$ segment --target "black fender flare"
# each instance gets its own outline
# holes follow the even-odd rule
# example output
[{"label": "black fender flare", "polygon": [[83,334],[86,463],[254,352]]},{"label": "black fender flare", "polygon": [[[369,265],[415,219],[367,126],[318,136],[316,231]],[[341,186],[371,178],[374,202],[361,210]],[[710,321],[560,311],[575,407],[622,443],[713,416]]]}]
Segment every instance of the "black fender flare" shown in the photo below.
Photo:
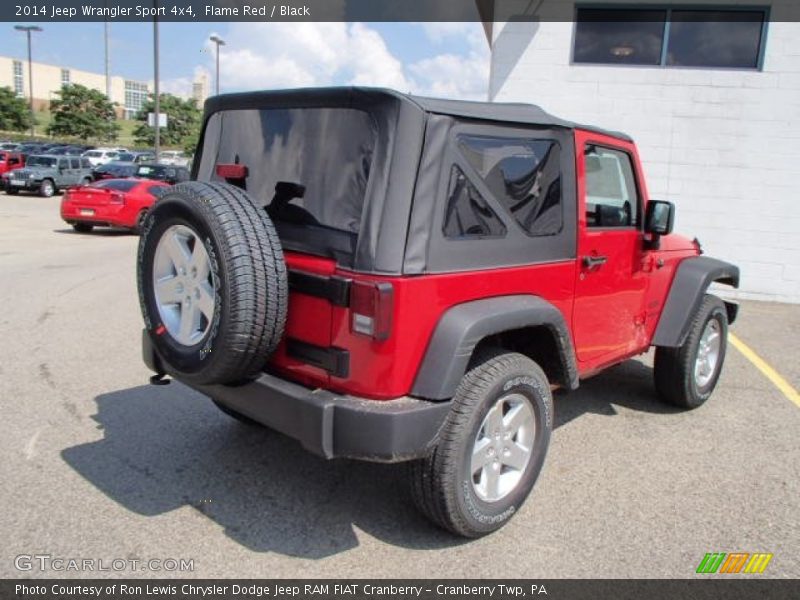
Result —
[{"label": "black fender flare", "polygon": [[461,379],[466,371],[475,347],[487,336],[527,327],[546,326],[553,335],[560,355],[563,377],[560,383],[569,389],[576,389],[579,384],[575,354],[570,333],[562,313],[554,306],[540,297],[529,295],[514,295],[477,300],[457,305],[447,310],[440,319],[432,336],[414,383],[411,395],[432,400],[445,400],[453,397]]},{"label": "black fender flare", "polygon": [[[652,346],[667,347],[680,347],[686,339],[693,318],[700,305],[707,290],[713,281],[739,288],[739,268],[732,264],[708,257],[700,256],[684,259],[678,266],[652,341]],[[725,302],[730,324],[736,317],[738,307],[735,303]]]}]

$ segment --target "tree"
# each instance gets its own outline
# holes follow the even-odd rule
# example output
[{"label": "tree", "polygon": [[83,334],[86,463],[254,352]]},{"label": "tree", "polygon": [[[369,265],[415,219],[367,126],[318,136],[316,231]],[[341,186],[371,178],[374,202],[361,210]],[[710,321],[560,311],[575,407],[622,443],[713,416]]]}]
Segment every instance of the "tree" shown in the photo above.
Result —
[{"label": "tree", "polygon": [[22,132],[30,128],[31,122],[31,116],[29,108],[24,98],[19,97],[8,87],[2,87],[0,90],[0,130]]},{"label": "tree", "polygon": [[83,139],[95,139],[111,141],[117,138],[120,127],[116,121],[114,106],[102,92],[77,84],[64,85],[59,92],[59,98],[51,102],[52,121],[48,128],[48,134],[59,136],[71,136]]},{"label": "tree", "polygon": [[[159,129],[160,143],[166,146],[176,146],[183,147],[193,139],[196,140],[199,133],[201,121],[201,112],[193,98],[185,100],[171,94],[160,94],[160,112],[167,114],[167,127]],[[134,136],[137,143],[150,146],[154,145],[154,128],[147,124],[147,114],[155,112],[154,98],[150,97],[144,104],[137,118],[143,122],[134,130]]]}]

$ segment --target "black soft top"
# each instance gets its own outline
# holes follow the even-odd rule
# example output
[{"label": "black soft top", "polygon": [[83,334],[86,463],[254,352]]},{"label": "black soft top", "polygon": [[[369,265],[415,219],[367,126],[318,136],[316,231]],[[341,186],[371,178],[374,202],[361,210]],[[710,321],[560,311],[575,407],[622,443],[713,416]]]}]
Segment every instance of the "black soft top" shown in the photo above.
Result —
[{"label": "black soft top", "polygon": [[483,102],[432,98],[405,94],[388,88],[341,87],[304,88],[287,90],[272,90],[231,94],[211,97],[206,101],[205,110],[207,115],[219,110],[251,108],[291,108],[336,106],[367,109],[387,101],[396,101],[417,107],[423,112],[493,122],[588,130],[629,141],[630,137],[623,133],[575,123],[552,115],[537,105],[522,103]]},{"label": "black soft top", "polygon": [[[414,274],[525,264],[538,261],[572,259],[576,251],[576,184],[573,129],[601,131],[555,117],[536,105],[445,100],[414,96],[380,88],[338,87],[250,92],[210,97],[206,102],[203,128],[191,177],[201,181],[220,181],[214,167],[219,163],[238,163],[240,159],[254,168],[246,184],[250,193],[266,206],[275,193],[273,181],[300,181],[307,189],[331,188],[331,194],[308,193],[307,202],[316,202],[332,223],[349,219],[344,227],[315,228],[312,236],[302,227],[284,223],[278,233],[286,249],[334,257],[340,266],[364,273]],[[477,244],[445,243],[440,222],[445,211],[438,209],[453,166],[463,160],[451,144],[455,130],[476,132],[487,136],[526,132],[534,128],[558,144],[564,226],[557,235],[532,237],[517,227],[502,240]],[[264,123],[254,116],[241,117],[254,120],[238,122],[230,113],[255,111],[338,108],[366,112],[375,130],[368,157],[369,177],[363,177],[364,159],[362,146],[351,147],[341,136],[355,137],[348,130],[324,136],[316,135],[314,120],[303,130],[303,120],[297,116],[297,136],[315,136],[309,148],[301,139],[282,145],[282,164],[269,165],[264,155],[264,136],[277,134],[264,129]],[[336,158],[319,164],[318,180],[301,181],[299,167],[318,155]],[[620,133],[603,132],[618,139],[630,139]],[[364,182],[363,195],[350,193]],[[335,170],[325,165],[341,163]]]}]

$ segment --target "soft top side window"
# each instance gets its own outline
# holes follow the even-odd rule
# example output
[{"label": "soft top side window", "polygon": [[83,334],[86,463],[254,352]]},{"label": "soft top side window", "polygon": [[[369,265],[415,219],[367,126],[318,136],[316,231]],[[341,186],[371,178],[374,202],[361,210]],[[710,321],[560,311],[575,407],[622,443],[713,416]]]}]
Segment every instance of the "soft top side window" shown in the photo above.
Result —
[{"label": "soft top side window", "polygon": [[484,238],[489,237],[503,237],[507,231],[505,226],[477,189],[470,181],[459,166],[452,165],[443,230],[446,238],[451,239]]},{"label": "soft top side window", "polygon": [[554,140],[528,138],[470,135],[459,135],[458,146],[461,153],[480,176],[495,198],[527,234],[533,236],[547,236],[559,234],[563,227],[563,215],[560,160],[560,145]]}]

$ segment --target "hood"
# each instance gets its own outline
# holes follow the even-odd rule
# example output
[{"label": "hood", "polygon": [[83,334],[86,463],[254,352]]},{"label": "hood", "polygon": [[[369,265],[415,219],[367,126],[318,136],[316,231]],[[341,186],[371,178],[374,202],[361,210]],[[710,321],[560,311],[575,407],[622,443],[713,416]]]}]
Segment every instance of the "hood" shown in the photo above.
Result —
[{"label": "hood", "polygon": [[680,252],[693,251],[701,254],[699,242],[678,234],[671,234],[660,237],[660,251],[665,252]]}]

